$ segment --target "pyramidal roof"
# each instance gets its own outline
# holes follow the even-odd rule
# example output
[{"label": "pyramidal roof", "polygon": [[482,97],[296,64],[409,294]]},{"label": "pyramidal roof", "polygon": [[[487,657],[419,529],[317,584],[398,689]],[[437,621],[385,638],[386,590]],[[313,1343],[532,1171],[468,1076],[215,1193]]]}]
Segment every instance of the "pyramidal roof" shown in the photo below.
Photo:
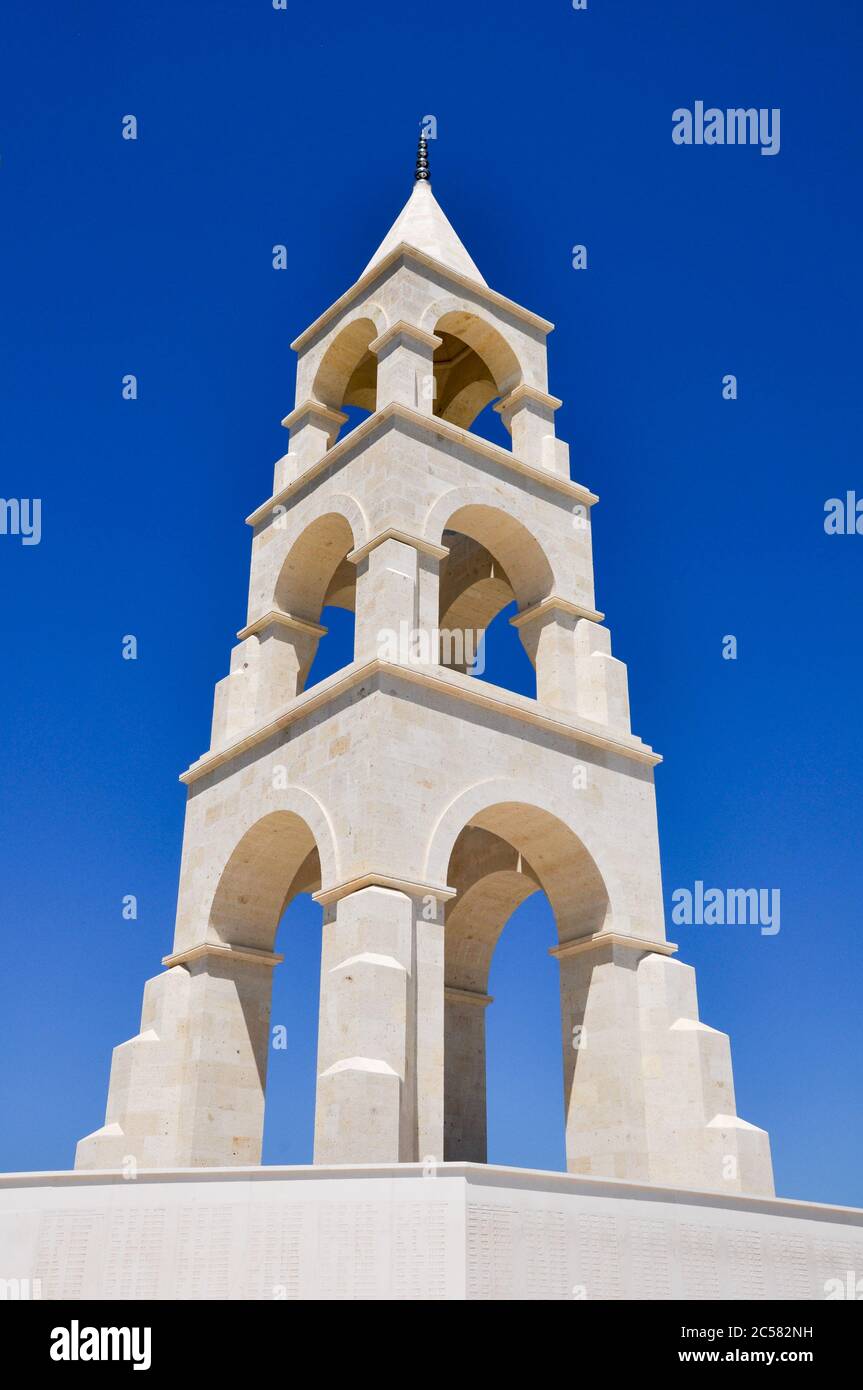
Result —
[{"label": "pyramidal roof", "polygon": [[400,243],[405,243],[414,249],[422,252],[451,269],[484,285],[486,282],[436,200],[427,177],[416,180],[410,197],[393,225],[365,268],[364,275],[380,262]]}]

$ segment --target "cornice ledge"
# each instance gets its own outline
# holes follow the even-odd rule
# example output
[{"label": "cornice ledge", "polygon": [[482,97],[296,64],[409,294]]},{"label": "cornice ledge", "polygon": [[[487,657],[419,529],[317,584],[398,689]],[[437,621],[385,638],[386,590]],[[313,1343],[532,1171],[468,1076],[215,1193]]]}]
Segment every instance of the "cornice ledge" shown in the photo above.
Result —
[{"label": "cornice ledge", "polygon": [[368,351],[377,356],[391,343],[401,337],[412,339],[421,345],[433,350],[442,345],[443,339],[434,334],[429,333],[406,320],[400,319],[395,322],[368,344]]},{"label": "cornice ledge", "polygon": [[349,562],[357,565],[372,551],[387,540],[394,539],[436,559],[444,559],[449,553],[449,547],[436,545],[422,538],[391,526],[381,530],[362,546],[349,552],[345,558]]},{"label": "cornice ledge", "polygon": [[597,610],[578,605],[568,600],[551,595],[530,607],[515,614],[509,621],[512,626],[519,628],[554,611],[561,611],[577,617],[600,623],[604,620],[605,614]]},{"label": "cornice ledge", "polygon": [[208,955],[240,961],[268,967],[272,967],[284,961],[283,955],[250,947],[241,947],[213,942],[203,942],[184,950],[162,957],[162,964],[168,968],[185,964]]},{"label": "cornice ledge", "polygon": [[350,417],[346,413],[312,400],[306,400],[295,407],[281,422],[282,426],[290,431],[294,429],[296,425],[308,417],[317,416],[329,424],[340,426],[348,421]]},{"label": "cornice ledge", "polygon": [[672,942],[638,938],[627,934],[610,931],[594,933],[586,937],[576,938],[549,949],[549,954],[557,959],[561,959],[607,945],[612,945],[646,953],[654,953],[667,956],[677,953],[678,945]]},{"label": "cornice ledge", "polygon": [[510,393],[499,401],[493,408],[497,413],[504,413],[528,402],[547,408],[553,413],[563,406],[562,400],[526,383],[522,383]]},{"label": "cornice ledge", "polygon": [[655,766],[662,761],[662,756],[634,736],[622,737],[608,734],[603,727],[590,721],[576,720],[538,705],[529,699],[441,667],[410,666],[375,658],[359,666],[352,664],[298,697],[264,725],[252,729],[232,744],[205,754],[178,777],[181,782],[189,785],[315,711],[319,707],[379,673],[401,678],[461,701],[476,705],[573,740],[582,742],[645,765]]},{"label": "cornice ledge", "polygon": [[433,897],[440,901],[450,900],[457,895],[457,890],[449,886],[399,878],[392,875],[370,870],[334,885],[319,890],[311,895],[314,901],[326,905],[334,903],[345,897],[369,887],[377,887],[399,892],[412,897]]},{"label": "cornice ledge", "polygon": [[291,343],[291,350],[298,352],[334,318],[351,305],[353,301],[401,260],[412,260],[433,270],[492,305],[505,311],[547,334],[554,330],[554,324],[468,276],[457,271],[407,243],[401,241],[385,258],[367,270],[362,276]]},{"label": "cornice ledge", "polygon": [[502,466],[542,484],[550,489],[590,506],[598,503],[599,497],[584,486],[519,459],[509,451],[437,416],[425,415],[399,403],[391,402],[381,410],[368,417],[276,493],[252,512],[246,519],[246,524],[255,527],[298,491],[367,437],[391,422],[400,420],[433,434],[447,438],[473,452],[484,456]]},{"label": "cornice ledge", "polygon": [[444,986],[444,997],[449,1002],[466,1004],[476,1007],[486,1007],[495,1001],[493,996],[478,991],[468,990],[452,986]]},{"label": "cornice ledge", "polygon": [[270,626],[280,626],[299,631],[319,638],[325,636],[328,631],[326,626],[276,610],[271,610],[249,623],[237,633],[237,638],[242,641]]}]

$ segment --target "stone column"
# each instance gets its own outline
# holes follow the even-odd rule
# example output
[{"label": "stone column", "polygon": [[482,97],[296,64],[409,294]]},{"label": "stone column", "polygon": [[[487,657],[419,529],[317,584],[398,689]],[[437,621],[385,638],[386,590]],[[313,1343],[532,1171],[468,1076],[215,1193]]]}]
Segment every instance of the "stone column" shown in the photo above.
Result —
[{"label": "stone column", "polygon": [[612,656],[610,631],[596,622],[580,621],[575,628],[575,655],[576,713],[619,732],[629,733],[631,729],[627,669],[625,664]]},{"label": "stone column", "polygon": [[273,965],[283,957],[249,948],[233,948],[207,943],[165,959],[168,972],[147,983],[140,1034],[114,1050],[105,1126],[78,1143],[76,1168],[119,1168],[131,1159],[142,1168],[255,1165],[261,1157]]},{"label": "stone column", "polygon": [[485,1009],[493,1001],[491,996],[475,991],[447,986],[445,990],[445,1073],[444,1086],[446,1125],[444,1137],[444,1156],[446,1160],[485,1163],[487,1158],[486,1045]]},{"label": "stone column", "polygon": [[444,1119],[445,1008],[444,987],[444,913],[442,899],[427,892],[415,895],[416,951],[416,1071],[417,1155],[419,1160],[442,1160],[445,1156]]},{"label": "stone column", "polygon": [[294,698],[302,691],[320,639],[327,633],[326,626],[277,611],[271,611],[247,626],[237,635],[241,640],[256,634],[258,640],[255,714],[257,723],[263,723],[271,714]]},{"label": "stone column", "polygon": [[569,1172],[624,1179],[635,1182],[650,1181],[642,1064],[637,973],[638,952],[614,936],[596,936],[583,941],[572,941],[552,950],[560,965],[567,1166]]},{"label": "stone column", "polygon": [[523,383],[495,406],[512,438],[512,453],[522,461],[569,479],[569,450],[567,445],[555,437],[554,413],[563,404],[560,400]]},{"label": "stone column", "polygon": [[769,1195],[774,1191],[767,1133],[737,1117],[728,1037],[699,1022],[692,969],[668,958],[676,947],[608,932],[564,943],[552,951],[560,963],[566,1121],[567,1168],[570,1172],[685,1188]]},{"label": "stone column", "polygon": [[369,344],[369,349],[377,358],[377,382],[376,411],[396,402],[422,414],[433,415],[435,402],[434,351],[441,344],[442,339],[404,321],[398,321]]},{"label": "stone column", "polygon": [[228,745],[254,725],[256,712],[258,643],[254,636],[247,638],[232,648],[229,674],[216,683],[211,731],[211,748],[215,750]]},{"label": "stone column", "polygon": [[438,660],[437,602],[439,561],[448,550],[390,527],[347,558],[357,566],[355,660],[361,662],[380,657],[409,664],[436,664]]},{"label": "stone column", "polygon": [[578,652],[580,627],[595,625],[604,616],[600,613],[552,596],[514,616],[510,621],[517,629],[522,642],[536,670],[537,701],[570,714],[580,713]]},{"label": "stone column", "polygon": [[651,1150],[651,1181],[682,1187],[702,1187],[718,1191],[772,1196],[774,1191],[768,1133],[737,1116],[729,1036],[699,1021],[694,968],[676,960],[652,953],[640,958],[638,969],[644,1064],[646,1121]]},{"label": "stone column", "polygon": [[280,476],[289,481],[293,466],[299,475],[305,468],[321,459],[337,438],[340,428],[349,418],[345,413],[314,401],[307,401],[296,407],[281,423],[289,432],[289,454],[279,461]]},{"label": "stone column", "polygon": [[257,1164],[261,1161],[272,986],[272,966],[284,958],[273,953],[206,945],[167,959],[167,963],[184,962],[191,976],[189,1020],[188,1090],[181,1129],[189,1166],[207,1166]]},{"label": "stone column", "polygon": [[414,1161],[418,1158],[416,1088],[415,912],[412,898],[400,892],[370,885],[325,906],[322,956],[314,1160],[316,1164]]}]

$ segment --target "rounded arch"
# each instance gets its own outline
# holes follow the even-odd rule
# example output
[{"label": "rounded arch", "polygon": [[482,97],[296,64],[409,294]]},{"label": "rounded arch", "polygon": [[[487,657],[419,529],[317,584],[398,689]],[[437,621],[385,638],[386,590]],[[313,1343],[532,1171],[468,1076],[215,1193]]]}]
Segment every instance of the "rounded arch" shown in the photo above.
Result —
[{"label": "rounded arch", "polygon": [[[485,1162],[488,1151],[486,1005],[494,1001],[488,994],[493,957],[509,920],[526,899],[538,891],[544,892],[554,919],[559,944],[599,931],[609,918],[609,896],[600,869],[581,836],[574,831],[552,799],[515,779],[497,779],[472,787],[452,802],[436,826],[429,846],[426,874],[443,873],[457,894],[446,906],[444,934],[444,1155],[446,1159]],[[559,1035],[552,1025],[546,1040],[555,1048]],[[550,982],[549,963],[543,954],[544,978]],[[541,1016],[543,1028],[552,1021],[546,1009]],[[564,1129],[560,1125],[558,1137],[562,1144]],[[569,1016],[562,1010],[565,1028]]]},{"label": "rounded arch", "polygon": [[457,841],[466,828],[484,830],[512,849],[519,857],[514,869],[522,875],[528,869],[530,877],[547,895],[555,916],[560,943],[601,930],[611,921],[613,888],[607,869],[602,868],[592,838],[585,808],[576,829],[573,825],[573,805],[563,806],[547,791],[543,792],[534,785],[514,779],[495,779],[474,785],[456,797],[437,822],[428,847],[425,872],[429,882],[446,882]]},{"label": "rounded arch", "polygon": [[522,369],[514,351],[500,331],[485,319],[465,305],[446,309],[434,319],[431,330],[440,340],[434,352],[433,366],[435,381],[435,415],[469,430],[483,409],[493,401],[509,393],[522,379]]},{"label": "rounded arch", "polygon": [[325,604],[338,598],[336,605],[354,609],[355,568],[345,559],[351,550],[365,542],[367,531],[365,518],[358,504],[350,497],[325,498],[317,515],[302,514],[302,528],[290,546],[280,568],[273,595],[274,605],[279,611],[316,623]]},{"label": "rounded arch", "polygon": [[386,328],[386,317],[376,305],[367,302],[355,315],[344,321],[325,349],[315,372],[312,389],[312,397],[333,409],[340,410],[346,406],[355,406],[368,411],[374,411],[376,402],[377,364],[375,356],[369,350],[369,344]]},{"label": "rounded arch", "polygon": [[460,340],[487,366],[498,395],[506,395],[524,380],[524,372],[515,348],[499,323],[493,323],[467,299],[453,295],[446,295],[429,304],[424,311],[419,325],[423,330],[441,336],[445,334]]},{"label": "rounded arch", "polygon": [[239,832],[219,874],[208,915],[208,937],[224,944],[271,951],[280,919],[289,901],[300,892],[313,890],[338,879],[333,831],[325,812],[315,798],[297,787],[271,792],[270,801],[276,803],[238,828]]},{"label": "rounded arch", "polygon": [[446,910],[445,983],[447,988],[484,994],[487,990],[490,965],[498,939],[513,913],[531,895],[542,890],[542,885],[529,864],[518,851],[494,833],[480,827],[467,825],[458,836],[449,861],[448,882],[458,893]]},{"label": "rounded arch", "polygon": [[525,522],[513,514],[511,498],[508,507],[494,489],[471,486],[448,491],[435,503],[425,519],[424,534],[431,543],[446,546],[449,552],[440,569],[440,626],[442,631],[484,630],[500,610],[514,599],[520,611],[535,605],[554,591],[554,574],[546,553]]}]

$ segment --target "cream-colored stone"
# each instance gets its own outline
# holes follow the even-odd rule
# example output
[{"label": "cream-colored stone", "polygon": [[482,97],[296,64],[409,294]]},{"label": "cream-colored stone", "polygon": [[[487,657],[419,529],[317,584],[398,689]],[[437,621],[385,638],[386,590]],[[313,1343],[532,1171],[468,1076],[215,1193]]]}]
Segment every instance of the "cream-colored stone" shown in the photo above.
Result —
[{"label": "cream-colored stone", "polygon": [[[545,891],[557,921],[568,1169],[577,1174],[740,1193],[772,1192],[768,1136],[737,1118],[728,1041],[698,1021],[693,973],[672,959],[665,938],[653,775],[658,756],[631,731],[626,673],[595,605],[590,510],[597,497],[569,476],[568,448],[555,434],[556,399],[547,390],[546,337],[552,325],[488,289],[427,187],[421,184],[357,284],[298,338],[296,409],[286,418],[291,450],[276,466],[273,495],[254,511],[248,617],[216,693],[211,748],[184,775],[188,796],[174,945],[166,974],[147,985],[141,1034],[115,1051],[105,1127],[79,1143],[78,1167],[120,1167],[129,1155],[149,1167],[251,1165],[260,1159],[275,934],[285,905],[299,892],[313,892],[324,908],[315,1142],[317,1164],[486,1159],[485,1042],[489,969],[497,941],[512,912],[532,893]],[[516,628],[537,672],[536,701],[470,679],[470,642],[513,600]],[[304,689],[328,604],[356,611],[355,659],[309,692]],[[511,453],[471,434],[473,420],[493,400],[512,436]],[[342,437],[346,406],[370,409],[372,417]]]}]

